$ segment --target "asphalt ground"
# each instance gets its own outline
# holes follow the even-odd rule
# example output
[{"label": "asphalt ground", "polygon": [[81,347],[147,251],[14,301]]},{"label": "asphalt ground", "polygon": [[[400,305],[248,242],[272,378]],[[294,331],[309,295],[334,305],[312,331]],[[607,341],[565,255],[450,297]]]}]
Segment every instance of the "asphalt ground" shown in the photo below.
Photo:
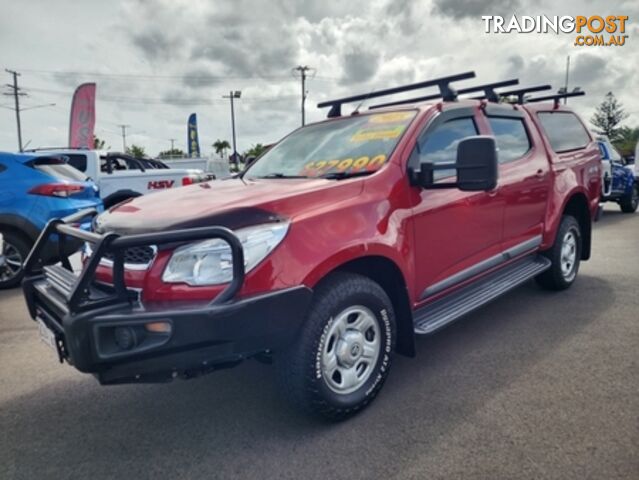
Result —
[{"label": "asphalt ground", "polygon": [[531,282],[433,336],[417,339],[417,359],[396,357],[390,376],[375,404],[356,417],[341,424],[325,424],[291,411],[275,387],[273,367],[253,362],[197,379],[166,384],[102,387],[92,378],[56,361],[53,352],[39,340],[35,323],[29,320],[20,290],[0,291],[0,479],[130,479],[157,478],[400,479],[545,479],[639,479],[639,215],[621,214],[616,206],[609,206],[595,229],[592,260],[583,263],[576,285],[560,294],[542,291]]}]

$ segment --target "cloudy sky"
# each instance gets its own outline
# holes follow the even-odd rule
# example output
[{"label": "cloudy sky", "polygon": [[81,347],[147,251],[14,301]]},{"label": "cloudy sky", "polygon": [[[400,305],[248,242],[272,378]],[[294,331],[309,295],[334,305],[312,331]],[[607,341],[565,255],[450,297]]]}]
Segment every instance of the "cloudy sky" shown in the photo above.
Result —
[{"label": "cloudy sky", "polygon": [[[186,148],[186,119],[191,112],[198,113],[202,150],[208,154],[215,139],[231,139],[230,106],[222,96],[232,90],[243,91],[236,110],[238,150],[277,140],[300,123],[300,85],[291,68],[302,63],[315,69],[308,83],[307,117],[310,121],[322,119],[325,113],[315,107],[321,100],[475,69],[478,79],[466,81],[465,85],[518,77],[521,84],[550,83],[563,86],[567,55],[571,57],[570,85],[583,87],[588,95],[570,102],[587,119],[608,90],[614,92],[630,115],[627,124],[639,127],[639,2],[590,0],[565,2],[510,0],[349,0],[214,0],[109,1],[23,0],[19,2],[3,2],[0,23],[0,67],[20,71],[19,83],[27,95],[21,99],[24,107],[55,103],[54,107],[38,108],[22,112],[23,138],[31,147],[66,144],[68,136],[68,118],[72,92],[79,83],[95,80],[98,89],[96,134],[115,150],[123,148],[118,124],[130,124],[128,142],[144,146],[151,155],[170,147],[170,138],[176,138],[176,147]],[[629,15],[625,47],[573,47],[574,34],[485,34],[481,15],[510,15]],[[0,150],[15,150],[17,143],[14,111],[0,108]],[[11,105],[11,96],[0,99],[1,106]],[[12,78],[1,70],[5,84]]]}]

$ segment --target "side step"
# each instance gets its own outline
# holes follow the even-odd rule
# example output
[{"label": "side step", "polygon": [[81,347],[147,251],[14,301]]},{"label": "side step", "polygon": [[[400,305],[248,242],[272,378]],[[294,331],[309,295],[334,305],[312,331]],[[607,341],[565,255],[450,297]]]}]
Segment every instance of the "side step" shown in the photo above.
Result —
[{"label": "side step", "polygon": [[550,260],[543,256],[535,254],[517,261],[480,279],[476,282],[469,285],[415,311],[414,316],[414,329],[416,334],[429,334],[456,320],[466,314],[486,304],[512,289],[518,286],[548,269],[551,265]]}]

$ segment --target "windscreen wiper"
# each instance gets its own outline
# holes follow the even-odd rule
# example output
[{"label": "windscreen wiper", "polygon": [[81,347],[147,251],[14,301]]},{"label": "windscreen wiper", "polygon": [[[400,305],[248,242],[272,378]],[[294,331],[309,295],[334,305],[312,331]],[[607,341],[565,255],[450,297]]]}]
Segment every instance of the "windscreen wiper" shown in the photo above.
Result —
[{"label": "windscreen wiper", "polygon": [[256,177],[256,178],[267,179],[275,178],[280,179],[278,178],[295,179],[308,178],[307,176],[297,175],[288,175],[283,173],[277,172],[273,172],[275,173],[270,173],[265,175]]},{"label": "windscreen wiper", "polygon": [[339,180],[349,178],[370,175],[376,171],[371,171],[365,170],[367,171],[349,172],[344,171],[334,172],[330,172],[320,176],[317,178],[334,179]]}]

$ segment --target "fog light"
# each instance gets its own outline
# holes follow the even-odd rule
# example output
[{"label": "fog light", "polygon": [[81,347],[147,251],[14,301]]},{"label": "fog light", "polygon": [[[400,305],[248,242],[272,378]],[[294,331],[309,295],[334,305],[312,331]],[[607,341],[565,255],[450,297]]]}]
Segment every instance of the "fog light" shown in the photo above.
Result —
[{"label": "fog light", "polygon": [[170,334],[172,330],[172,326],[170,322],[163,321],[159,322],[145,323],[145,328],[148,332],[155,333],[159,333]]},{"label": "fog light", "polygon": [[114,332],[115,342],[120,349],[125,350],[129,350],[137,345],[137,337],[135,332],[132,328],[128,327],[116,327]]}]

